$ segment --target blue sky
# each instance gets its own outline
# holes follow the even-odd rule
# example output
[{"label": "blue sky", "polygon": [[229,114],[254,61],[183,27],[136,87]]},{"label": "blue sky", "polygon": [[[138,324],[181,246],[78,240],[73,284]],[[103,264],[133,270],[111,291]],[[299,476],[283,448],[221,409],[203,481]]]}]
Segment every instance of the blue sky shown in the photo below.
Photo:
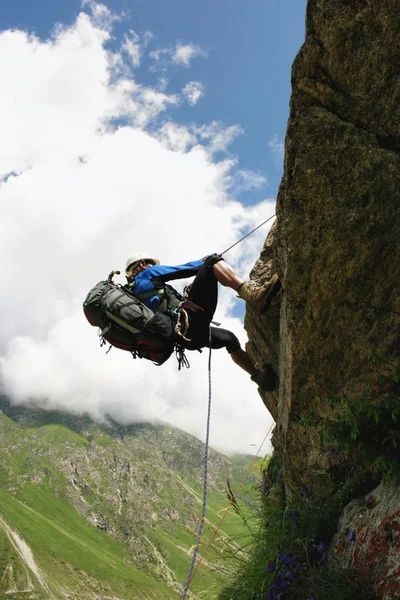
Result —
[{"label": "blue sky", "polygon": [[[146,251],[165,264],[178,264],[226,249],[246,233],[274,214],[276,193],[282,176],[283,145],[289,109],[291,64],[304,39],[305,0],[108,0],[5,0],[0,11],[0,286],[9,292],[0,299],[3,326],[0,335],[0,391],[19,404],[31,400],[42,406],[91,415],[98,420],[108,415],[121,422],[163,420],[204,439],[204,407],[208,389],[206,353],[190,352],[191,370],[178,372],[172,358],[159,370],[147,361],[132,361],[130,354],[115,350],[107,355],[99,346],[96,331],[88,325],[82,313],[82,302],[90,288],[115,268],[123,271],[126,258],[136,251]],[[224,349],[213,353],[213,428],[210,445],[225,452],[247,452],[253,443],[259,445],[272,421],[247,373],[235,366]],[[271,221],[224,256],[243,279],[247,279],[264,243]],[[221,287],[215,320],[236,334],[243,345],[247,341],[243,325],[244,304],[231,289]],[[20,292],[20,272],[30,293],[29,304]],[[26,270],[27,248],[30,262],[38,268]],[[185,282],[174,282],[179,291]]]},{"label": "blue sky", "polygon": [[[265,197],[275,197],[282,175],[282,161],[280,155],[269,147],[269,143],[276,136],[278,143],[284,141],[289,105],[291,63],[304,40],[306,0],[111,0],[105,3],[113,12],[124,15],[122,20],[114,25],[113,38],[108,44],[109,48],[117,47],[126,32],[132,29],[141,37],[147,30],[154,34],[152,48],[162,48],[178,40],[183,44],[191,43],[202,48],[208,57],[197,57],[191,64],[191,78],[202,82],[205,89],[204,97],[194,106],[183,106],[172,115],[175,122],[184,124],[193,121],[200,125],[216,120],[227,126],[238,124],[243,128],[243,135],[238,136],[229,149],[239,160],[241,169],[250,169],[264,176],[269,184],[261,189],[240,194],[240,200],[245,203],[253,203]],[[2,7],[0,15],[0,29],[16,28],[29,31],[44,39],[50,35],[56,22],[71,26],[81,9],[81,0],[8,0]],[[177,68],[168,70],[168,91],[173,92],[186,83],[187,75],[185,69]],[[154,86],[158,74],[149,72],[149,63],[144,60],[136,73],[141,82]]]}]

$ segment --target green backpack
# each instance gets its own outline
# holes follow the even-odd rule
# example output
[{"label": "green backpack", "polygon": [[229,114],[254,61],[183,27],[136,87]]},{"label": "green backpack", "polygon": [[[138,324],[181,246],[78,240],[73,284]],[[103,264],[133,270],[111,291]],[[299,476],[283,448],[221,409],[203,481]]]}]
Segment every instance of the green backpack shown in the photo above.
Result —
[{"label": "green backpack", "polygon": [[[175,346],[174,322],[171,317],[161,312],[155,313],[134,296],[128,287],[115,284],[110,280],[100,281],[90,290],[83,304],[83,311],[90,324],[100,329],[101,345],[108,343],[112,346],[122,350],[131,352],[133,356],[150,360],[158,365],[163,364],[173,353]],[[176,299],[176,306],[180,301]]]}]

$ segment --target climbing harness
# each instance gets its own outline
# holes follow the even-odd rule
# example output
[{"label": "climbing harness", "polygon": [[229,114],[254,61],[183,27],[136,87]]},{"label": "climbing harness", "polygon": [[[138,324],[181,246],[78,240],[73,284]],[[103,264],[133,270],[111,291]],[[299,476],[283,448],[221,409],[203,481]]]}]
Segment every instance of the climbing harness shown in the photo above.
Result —
[{"label": "climbing harness", "polygon": [[[189,297],[191,287],[191,283],[184,288],[183,294],[183,298],[181,302],[178,307],[174,309],[174,315],[178,316],[175,326],[175,333],[178,337],[182,337],[186,342],[191,342],[191,339],[187,338],[186,335],[189,329],[189,324],[190,326],[188,311],[192,312],[196,314],[200,313],[204,311],[204,309],[193,302]],[[216,324],[213,320],[212,324]]]},{"label": "climbing harness", "polygon": [[240,243],[245,239],[251,235],[265,224],[275,217],[276,217],[276,213],[255,228],[240,239],[228,248],[218,255],[222,256],[229,251],[234,247]]},{"label": "climbing harness", "polygon": [[198,551],[200,545],[205,519],[208,482],[208,465],[209,443],[210,422],[211,410],[211,398],[212,400],[211,391],[211,358],[212,354],[211,343],[211,325],[209,328],[209,342],[210,346],[209,350],[208,373],[209,390],[208,399],[208,409],[206,433],[206,437],[204,457],[203,495],[202,511],[197,536],[195,547],[193,553],[185,586],[182,594],[179,600],[185,600],[192,577],[192,574]]}]

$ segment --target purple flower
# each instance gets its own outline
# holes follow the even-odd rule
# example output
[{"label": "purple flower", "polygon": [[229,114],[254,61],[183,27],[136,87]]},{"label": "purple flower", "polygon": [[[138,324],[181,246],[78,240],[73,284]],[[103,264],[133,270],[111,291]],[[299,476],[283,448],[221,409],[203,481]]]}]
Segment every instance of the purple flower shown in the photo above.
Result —
[{"label": "purple flower", "polygon": [[300,492],[301,496],[305,499],[309,499],[309,491],[307,486],[305,485],[301,485],[300,488]]},{"label": "purple flower", "polygon": [[275,572],[275,564],[271,562],[270,561],[267,567],[267,572],[270,573]]},{"label": "purple flower", "polygon": [[328,557],[327,553],[324,553],[321,558],[320,561],[320,563],[326,563],[328,561]]},{"label": "purple flower", "polygon": [[300,513],[296,510],[291,510],[286,513],[285,518],[290,519],[292,519],[294,524],[297,525],[299,524],[299,519]]},{"label": "purple flower", "polygon": [[297,557],[292,554],[291,552],[287,552],[279,555],[279,560],[280,564],[284,564],[289,565],[293,563],[297,560]]},{"label": "purple flower", "polygon": [[279,560],[280,564],[286,563],[287,559],[289,555],[289,553],[284,553],[279,555]]},{"label": "purple flower", "polygon": [[287,580],[287,581],[292,582],[295,578],[295,577],[294,573],[290,570],[288,570],[287,572],[286,570],[285,576]]},{"label": "purple flower", "polygon": [[285,589],[288,585],[288,583],[283,575],[283,574],[280,573],[275,576],[272,586],[272,588],[276,593],[284,591]]},{"label": "purple flower", "polygon": [[349,541],[353,543],[356,541],[356,534],[354,530],[352,530],[348,538]]},{"label": "purple flower", "polygon": [[289,511],[286,515],[286,518],[291,519],[295,525],[298,525],[299,521],[299,512],[295,510],[291,510],[293,511]]},{"label": "purple flower", "polygon": [[319,551],[321,554],[324,553],[325,549],[325,546],[323,542],[320,542],[317,546],[318,553]]}]

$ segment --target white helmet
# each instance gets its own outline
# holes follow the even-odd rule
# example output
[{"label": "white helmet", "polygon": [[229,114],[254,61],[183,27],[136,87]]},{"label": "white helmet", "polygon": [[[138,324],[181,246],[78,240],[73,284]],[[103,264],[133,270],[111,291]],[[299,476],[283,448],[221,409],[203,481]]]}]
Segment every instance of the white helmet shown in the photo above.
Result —
[{"label": "white helmet", "polygon": [[127,259],[126,264],[125,270],[126,274],[133,268],[136,268],[141,261],[153,261],[154,263],[158,265],[160,264],[159,260],[158,260],[154,258],[149,254],[144,252],[138,252],[133,254]]}]

